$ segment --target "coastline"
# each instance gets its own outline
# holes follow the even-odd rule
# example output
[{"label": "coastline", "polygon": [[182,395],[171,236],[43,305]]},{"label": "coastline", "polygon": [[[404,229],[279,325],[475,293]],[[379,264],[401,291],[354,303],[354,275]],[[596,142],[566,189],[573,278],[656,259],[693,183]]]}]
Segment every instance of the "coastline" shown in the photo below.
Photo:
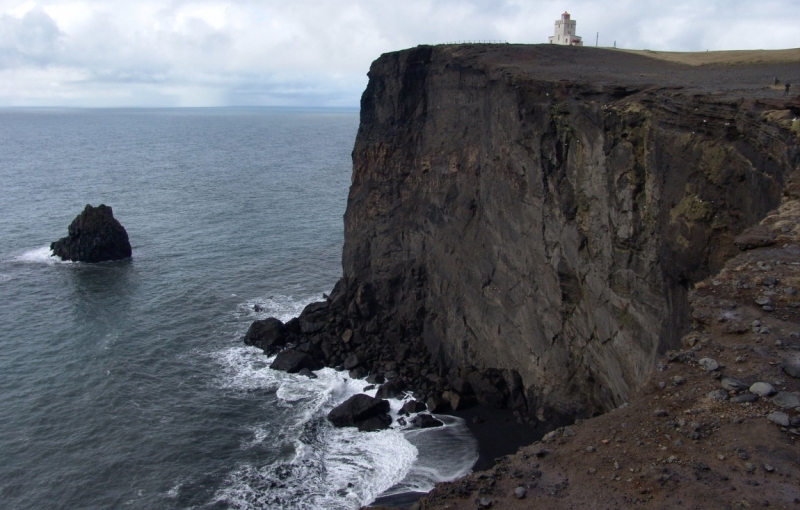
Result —
[{"label": "coastline", "polygon": [[[533,421],[519,423],[512,409],[493,409],[477,404],[464,409],[433,414],[454,416],[464,419],[467,427],[476,439],[478,446],[478,458],[472,468],[472,472],[479,472],[492,468],[499,459],[517,453],[519,449],[540,440],[546,432],[552,428],[549,424]],[[364,508],[376,509],[387,508],[385,509],[408,508],[430,493],[426,492],[407,492],[378,498]]]}]

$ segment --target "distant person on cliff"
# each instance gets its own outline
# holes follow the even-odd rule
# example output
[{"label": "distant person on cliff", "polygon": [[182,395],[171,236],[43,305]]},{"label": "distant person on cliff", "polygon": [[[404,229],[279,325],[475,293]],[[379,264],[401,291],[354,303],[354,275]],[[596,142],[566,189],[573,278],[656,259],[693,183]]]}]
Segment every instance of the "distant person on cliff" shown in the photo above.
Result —
[{"label": "distant person on cliff", "polygon": [[776,76],[774,79],[774,85],[778,85],[779,84],[779,80]]},{"label": "distant person on cliff", "polygon": [[788,95],[790,91],[791,84],[788,81],[785,85],[785,91],[784,95]]}]

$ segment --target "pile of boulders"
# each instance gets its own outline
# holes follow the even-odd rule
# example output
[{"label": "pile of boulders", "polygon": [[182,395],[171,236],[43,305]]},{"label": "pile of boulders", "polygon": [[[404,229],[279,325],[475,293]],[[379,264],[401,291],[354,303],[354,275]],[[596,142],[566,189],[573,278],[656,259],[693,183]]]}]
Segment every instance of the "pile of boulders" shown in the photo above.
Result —
[{"label": "pile of boulders", "polygon": [[430,355],[418,331],[408,331],[388,314],[381,314],[368,286],[347,284],[342,279],[325,301],[309,304],[300,315],[284,324],[274,317],[255,321],[245,335],[245,343],[262,349],[268,355],[277,355],[271,365],[272,369],[313,376],[313,371],[326,366],[349,372],[349,376],[378,386],[377,399],[400,398],[409,394],[425,404],[430,413],[461,409],[477,403],[495,409],[510,407],[527,414],[527,404],[521,379],[517,371],[509,370],[444,367],[438,358]]}]

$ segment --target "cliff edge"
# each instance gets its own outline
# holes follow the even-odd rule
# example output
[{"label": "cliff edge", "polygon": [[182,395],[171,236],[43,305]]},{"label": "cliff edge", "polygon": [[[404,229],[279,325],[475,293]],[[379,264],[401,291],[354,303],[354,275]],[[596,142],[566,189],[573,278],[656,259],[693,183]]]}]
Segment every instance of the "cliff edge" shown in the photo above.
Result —
[{"label": "cliff edge", "polygon": [[[443,376],[468,367],[499,370],[509,387],[522,386],[525,398],[507,402],[539,415],[591,416],[622,404],[640,387],[662,353],[677,346],[689,327],[688,290],[738,252],[733,239],[780,204],[782,196],[795,194],[799,161],[797,124],[790,121],[800,113],[800,103],[768,88],[774,75],[792,77],[796,63],[690,66],[603,49],[506,45],[417,47],[381,56],[371,67],[369,84],[362,97],[361,122],[353,154],[354,168],[345,221],[344,278],[331,297],[369,295],[374,309],[367,314],[380,324],[370,336],[374,343],[391,334],[421,338]],[[357,307],[350,308],[353,329],[359,330]]]}]

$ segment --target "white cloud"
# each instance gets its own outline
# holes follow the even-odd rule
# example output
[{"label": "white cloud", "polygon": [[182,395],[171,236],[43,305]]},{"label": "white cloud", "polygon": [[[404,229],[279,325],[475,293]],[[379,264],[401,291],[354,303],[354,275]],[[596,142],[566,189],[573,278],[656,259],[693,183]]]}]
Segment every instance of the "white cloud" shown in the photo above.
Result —
[{"label": "white cloud", "polygon": [[569,5],[551,0],[408,0],[401,2],[386,0],[199,1],[177,0],[150,1],[90,0],[0,1],[0,104],[136,105],[314,104],[357,105],[370,63],[381,53],[425,43],[488,39],[527,43],[545,42],[552,31],[553,22],[567,6],[578,21],[578,32],[591,44],[599,31],[601,45],[678,51],[795,47],[800,39],[800,4],[794,0],[741,1],[729,0],[656,2],[652,0],[570,0]]}]

